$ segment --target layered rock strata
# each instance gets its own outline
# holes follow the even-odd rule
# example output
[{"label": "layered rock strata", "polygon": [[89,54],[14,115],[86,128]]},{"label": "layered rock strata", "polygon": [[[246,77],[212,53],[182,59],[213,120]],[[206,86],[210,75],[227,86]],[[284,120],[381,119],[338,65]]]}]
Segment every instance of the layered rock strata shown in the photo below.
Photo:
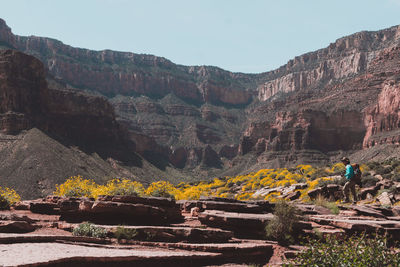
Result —
[{"label": "layered rock strata", "polygon": [[[69,87],[106,96],[116,111],[116,120],[129,131],[129,139],[137,144],[136,150],[161,169],[168,165],[178,168],[193,168],[201,166],[208,168],[224,168],[237,164],[232,158],[250,153],[254,154],[259,164],[267,164],[276,158],[279,166],[294,162],[298,163],[305,162],[320,163],[328,160],[331,154],[368,148],[378,144],[399,144],[398,102],[400,30],[398,26],[375,32],[361,32],[339,39],[327,47],[295,58],[276,70],[258,74],[233,73],[214,67],[192,67],[177,65],[166,59],[154,56],[110,51],[94,51],[71,47],[56,40],[40,37],[24,37],[14,35],[4,21],[0,19],[0,40],[2,46],[14,48],[35,56],[43,62],[48,74]],[[63,109],[74,110],[69,118],[77,123],[74,127],[64,126],[69,119],[65,118],[47,126],[67,133],[77,142],[82,140],[75,135],[78,125],[98,120],[101,127],[116,129],[121,127],[115,124],[111,106],[101,100],[81,101],[79,96],[64,92],[61,99],[68,99],[69,103],[60,103],[52,92],[46,95],[54,100],[52,110],[59,110],[55,117],[60,118],[66,114]],[[29,127],[33,120],[18,111],[9,110],[0,116],[0,125],[10,133]],[[98,143],[104,142],[102,136],[120,140],[119,130],[100,130],[93,139]],[[92,105],[102,111],[98,113],[94,109],[82,110],[92,118],[85,121],[85,115],[74,113],[80,108],[71,106],[71,102],[78,102],[82,105]]]}]

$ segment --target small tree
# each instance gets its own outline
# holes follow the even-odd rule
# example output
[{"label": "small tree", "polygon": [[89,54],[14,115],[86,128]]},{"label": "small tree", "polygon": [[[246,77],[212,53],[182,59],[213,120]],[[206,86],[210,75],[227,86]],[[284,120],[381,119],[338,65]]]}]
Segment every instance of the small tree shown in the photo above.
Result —
[{"label": "small tree", "polygon": [[277,202],[273,213],[275,217],[269,222],[265,228],[267,238],[271,238],[278,241],[281,244],[287,244],[294,241],[293,233],[294,235],[294,226],[299,220],[299,212],[296,208],[285,201],[281,200],[281,201]]}]

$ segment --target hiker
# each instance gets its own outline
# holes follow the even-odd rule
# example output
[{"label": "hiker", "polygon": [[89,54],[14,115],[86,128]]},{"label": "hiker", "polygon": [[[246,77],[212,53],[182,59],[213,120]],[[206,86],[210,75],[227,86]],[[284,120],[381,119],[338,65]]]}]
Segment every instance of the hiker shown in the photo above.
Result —
[{"label": "hiker", "polygon": [[355,187],[356,183],[355,179],[353,179],[355,175],[354,174],[354,170],[351,164],[350,165],[350,161],[347,157],[343,157],[341,161],[346,167],[346,171],[344,175],[347,181],[344,186],[343,188],[343,192],[345,197],[344,202],[350,202],[349,195],[349,191],[351,190],[353,197],[353,203],[354,205],[357,201],[357,196]]}]

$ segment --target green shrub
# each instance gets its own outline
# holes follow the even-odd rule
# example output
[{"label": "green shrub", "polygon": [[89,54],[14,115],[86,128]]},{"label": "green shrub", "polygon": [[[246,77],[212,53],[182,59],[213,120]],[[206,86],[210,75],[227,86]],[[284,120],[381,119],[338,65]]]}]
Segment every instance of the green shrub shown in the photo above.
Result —
[{"label": "green shrub", "polygon": [[78,236],[85,236],[99,238],[105,238],[107,234],[107,233],[106,229],[99,227],[87,222],[83,223],[73,229],[73,235]]},{"label": "green shrub", "polygon": [[393,174],[391,173],[386,173],[388,174],[384,174],[381,176],[385,179],[393,179]]},{"label": "green shrub", "polygon": [[314,204],[320,206],[324,207],[330,210],[332,214],[339,214],[340,210],[336,203],[334,202],[330,202],[326,200],[323,196],[319,195],[318,195],[316,199],[314,200]]},{"label": "green shrub", "polygon": [[297,255],[291,264],[285,266],[341,266],[345,267],[349,266],[374,266],[378,267],[383,266],[399,266],[400,262],[400,254],[395,252],[388,247],[386,238],[382,237],[368,238],[364,236],[358,237],[352,237],[345,239],[338,239],[332,236],[325,239],[315,240],[311,240],[307,245],[307,249]]},{"label": "green shrub", "polygon": [[376,170],[379,166],[380,168],[380,164],[377,162],[369,162],[366,164],[369,169],[372,170]]},{"label": "green shrub", "polygon": [[395,173],[392,177],[393,181],[400,182],[400,173]]},{"label": "green shrub", "polygon": [[122,239],[130,240],[134,238],[138,235],[138,233],[136,229],[124,228],[126,227],[119,226],[114,233],[114,235],[118,240],[119,241]]},{"label": "green shrub", "polygon": [[340,210],[336,203],[334,202],[327,202],[325,206],[327,208],[332,212],[332,214],[338,215],[340,211]]},{"label": "green shrub", "polygon": [[110,190],[109,189],[108,195],[114,195],[131,196],[139,196],[140,194],[136,188],[134,187],[126,187],[128,188],[121,187],[117,187]]},{"label": "green shrub", "polygon": [[362,184],[362,187],[366,187],[375,186],[376,184],[379,180],[379,179],[371,175],[365,175],[367,176],[363,176],[361,180]]},{"label": "green shrub", "polygon": [[285,244],[293,242],[295,237],[293,235],[294,231],[294,226],[299,220],[298,216],[299,212],[296,208],[284,201],[280,201],[276,203],[273,214],[274,214],[274,218],[266,225],[265,229],[267,238],[271,238],[278,241],[281,244]]}]

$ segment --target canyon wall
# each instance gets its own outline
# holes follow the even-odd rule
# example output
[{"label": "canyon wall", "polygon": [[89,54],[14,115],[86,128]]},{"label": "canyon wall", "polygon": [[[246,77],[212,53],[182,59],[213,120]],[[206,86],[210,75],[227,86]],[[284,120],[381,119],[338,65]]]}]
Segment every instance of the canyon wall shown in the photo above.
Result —
[{"label": "canyon wall", "polygon": [[289,62],[280,68],[271,72],[266,73],[267,81],[258,87],[258,98],[261,100],[267,100],[279,92],[288,92],[305,89],[323,84],[350,77],[364,72],[377,53],[385,48],[398,46],[400,42],[400,27],[396,26],[391,28],[375,32],[361,32],[342,38],[331,44],[326,48],[299,56]]},{"label": "canyon wall", "polygon": [[[4,21],[0,20],[0,40],[2,45],[15,48],[38,58],[44,63],[45,70],[36,81],[43,82],[43,75],[64,85],[64,90],[48,90],[37,97],[51,99],[36,112],[21,112],[16,108],[2,112],[0,124],[5,131],[16,132],[32,125],[32,118],[25,114],[46,113],[47,123],[42,127],[58,136],[66,135],[73,143],[86,144],[89,150],[103,150],[95,146],[110,140],[123,145],[128,141],[132,143],[127,150],[136,151],[161,168],[170,165],[179,169],[201,167],[222,169],[232,165],[233,161],[249,153],[261,158],[268,152],[290,153],[297,151],[315,151],[325,154],[337,151],[351,151],[379,144],[398,144],[400,135],[398,115],[400,26],[374,32],[361,32],[339,39],[325,48],[299,56],[274,71],[257,74],[232,73],[215,67],[205,66],[182,66],[160,57],[113,51],[94,51],[72,47],[52,39],[34,36],[26,37],[14,35]],[[81,126],[97,129],[89,139],[81,138],[78,133]],[[66,88],[102,95],[106,98],[81,95]],[[112,146],[116,147],[113,153],[117,153],[119,146],[111,145],[102,152],[110,151]],[[3,95],[2,100],[11,98]],[[4,107],[12,105],[4,102]]]},{"label": "canyon wall", "polygon": [[68,144],[72,144],[90,152],[96,152],[105,157],[110,156],[118,158],[134,153],[135,149],[134,142],[128,138],[128,132],[117,123],[113,108],[105,98],[87,95],[76,91],[49,89],[45,77],[45,70],[41,61],[33,57],[14,50],[0,50],[0,131],[6,134],[17,134],[23,130],[28,130],[35,127],[40,129]]}]

